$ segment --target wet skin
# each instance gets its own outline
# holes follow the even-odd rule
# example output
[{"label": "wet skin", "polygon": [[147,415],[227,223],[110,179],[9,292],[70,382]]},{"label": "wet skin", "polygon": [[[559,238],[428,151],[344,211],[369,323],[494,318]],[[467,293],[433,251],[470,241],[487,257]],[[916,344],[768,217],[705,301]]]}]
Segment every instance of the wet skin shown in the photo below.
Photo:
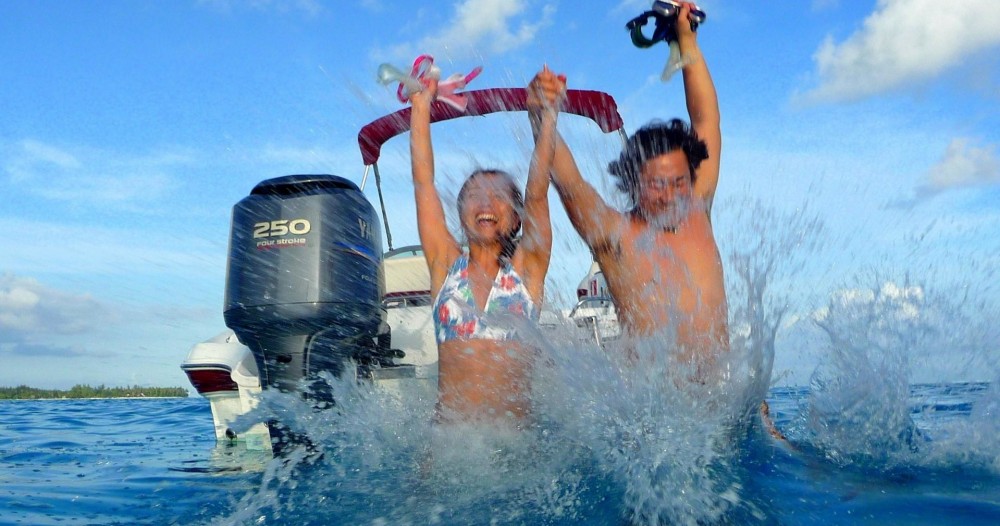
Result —
[{"label": "wet skin", "polygon": [[644,164],[640,176],[640,195],[637,210],[623,215],[616,233],[603,244],[593,247],[595,256],[605,274],[611,295],[615,298],[622,326],[630,336],[650,336],[663,327],[675,327],[682,360],[706,359],[724,348],[727,342],[727,311],[722,262],[704,204],[693,196],[690,172],[685,154],[677,150],[656,157]]},{"label": "wet skin", "polygon": [[[482,339],[449,340],[439,346],[439,398],[440,418],[447,420],[452,416],[465,420],[508,418],[523,418],[527,413],[528,386],[526,380],[529,374],[532,353],[516,342]],[[495,255],[499,250],[499,239],[515,230],[518,219],[511,201],[506,179],[496,175],[480,175],[468,183],[460,212],[462,227],[470,245],[469,280],[477,310],[483,312],[500,266]],[[479,258],[480,253],[488,256]]]},{"label": "wet skin", "polygon": [[[539,120],[540,126],[524,192],[523,210],[515,210],[509,179],[500,174],[480,173],[468,181],[459,210],[459,216],[468,245],[468,278],[476,308],[483,311],[499,270],[504,238],[521,228],[522,237],[509,261],[538,309],[544,296],[544,283],[551,251],[551,234],[547,195],[557,112],[549,111]],[[438,349],[439,421],[523,417],[527,411],[528,382],[532,354],[516,343],[483,339],[454,339],[440,344]],[[410,136],[411,164],[417,208],[417,225],[431,280],[431,294],[436,297],[442,288],[452,266],[462,254],[462,247],[448,229],[442,204],[434,183],[434,157],[430,134],[430,104],[436,98],[437,82],[431,78],[422,90],[411,97],[412,104]]]}]

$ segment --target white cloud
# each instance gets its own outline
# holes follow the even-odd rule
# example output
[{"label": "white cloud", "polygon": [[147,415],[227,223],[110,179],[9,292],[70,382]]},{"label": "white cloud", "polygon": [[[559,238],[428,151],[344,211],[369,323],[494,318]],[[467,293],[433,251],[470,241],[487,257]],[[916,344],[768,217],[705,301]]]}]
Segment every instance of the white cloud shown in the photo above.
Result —
[{"label": "white cloud", "polygon": [[877,304],[883,309],[892,310],[897,316],[907,319],[916,319],[920,313],[920,306],[924,300],[924,292],[921,286],[900,286],[892,282],[884,282],[877,291],[870,289],[846,289],[835,292],[832,299],[844,308],[853,308],[859,305],[866,305]]},{"label": "white cloud", "polygon": [[243,8],[247,8],[259,11],[283,13],[297,11],[306,13],[308,15],[315,15],[323,11],[323,6],[316,0],[198,0],[198,4],[223,12],[229,12],[236,9]]},{"label": "white cloud", "polygon": [[[636,16],[645,11],[650,10],[652,2],[649,0],[620,0],[618,4],[611,11],[612,13],[619,14],[624,12],[633,13],[632,16]],[[697,7],[709,13],[716,13],[719,9],[714,0],[699,0],[695,2]],[[815,0],[818,1],[825,1],[823,0]]]},{"label": "white cloud", "polygon": [[942,160],[927,172],[924,183],[916,188],[916,200],[928,198],[950,189],[993,184],[1000,184],[1000,158],[996,156],[995,148],[991,145],[980,147],[972,146],[966,138],[956,138],[949,145]]},{"label": "white cloud", "polygon": [[38,162],[44,164],[50,164],[59,168],[68,170],[79,169],[81,164],[77,157],[71,153],[67,152],[56,147],[32,140],[24,140],[21,144],[25,155],[34,159]]},{"label": "white cloud", "polygon": [[[153,286],[168,279],[188,281],[193,289],[201,285],[203,280],[216,277],[224,268],[226,249],[225,231],[216,239],[205,239],[185,231],[169,230],[161,232],[122,221],[114,225],[73,225],[50,221],[36,221],[7,216],[0,216],[3,223],[10,231],[0,263],[0,272],[40,275],[55,275],[74,278],[83,287],[108,293],[113,289],[118,289],[126,281],[139,280]],[[106,279],[111,279],[118,287],[108,287],[103,284]],[[168,291],[171,297],[183,295],[176,291]],[[94,285],[83,280],[88,277],[97,281]]]},{"label": "white cloud", "polygon": [[21,277],[7,273],[0,276],[0,333],[4,334],[3,340],[11,341],[27,335],[75,334],[92,331],[106,319],[109,313],[107,308],[89,295],[72,294],[45,287],[34,279]]},{"label": "white cloud", "polygon": [[[106,356],[112,353],[89,353],[78,347],[70,346],[30,343],[30,342],[7,343],[0,341],[0,354],[7,354],[6,360],[13,356],[20,356],[34,358],[43,361],[51,361],[52,357],[63,358]],[[8,381],[5,383],[24,383],[21,376],[25,371],[19,371],[18,380]],[[44,367],[37,367],[37,369],[44,369]]]},{"label": "white cloud", "polygon": [[975,147],[970,145],[968,140],[961,138],[956,138],[949,144],[943,159],[928,172],[926,186],[931,189],[939,191],[949,188],[985,184],[1000,183],[1000,162],[993,146]]},{"label": "white cloud", "polygon": [[839,0],[812,0],[812,7],[813,11],[822,11],[839,7]]},{"label": "white cloud", "polygon": [[[501,54],[532,42],[540,29],[550,24],[554,8],[550,5],[543,6],[539,20],[528,20],[524,17],[528,2],[524,0],[464,0],[455,6],[454,14],[445,29],[417,41],[394,46],[389,53],[392,57],[412,59],[415,53],[429,53],[433,55],[455,59]],[[449,75],[454,72],[441,70],[443,75]]]},{"label": "white cloud", "polygon": [[178,186],[170,171],[177,167],[192,164],[195,160],[191,154],[181,151],[168,151],[136,156],[90,148],[65,148],[33,140],[25,140],[10,148],[0,171],[7,174],[10,182],[23,192],[55,201],[89,204],[100,207],[111,205],[135,211],[142,211],[141,205],[167,195]]},{"label": "white cloud", "polygon": [[865,19],[862,28],[839,44],[829,35],[814,55],[819,77],[819,86],[799,97],[807,102],[855,100],[933,79],[974,54],[1000,45],[1000,30],[997,25],[1000,15],[1000,2],[993,0],[965,0],[958,2],[942,3],[937,0],[879,0],[877,10]]},{"label": "white cloud", "polygon": [[650,9],[651,2],[644,0],[620,0],[619,4],[612,10],[613,13],[628,12],[634,11],[636,16],[637,15],[642,12]]}]

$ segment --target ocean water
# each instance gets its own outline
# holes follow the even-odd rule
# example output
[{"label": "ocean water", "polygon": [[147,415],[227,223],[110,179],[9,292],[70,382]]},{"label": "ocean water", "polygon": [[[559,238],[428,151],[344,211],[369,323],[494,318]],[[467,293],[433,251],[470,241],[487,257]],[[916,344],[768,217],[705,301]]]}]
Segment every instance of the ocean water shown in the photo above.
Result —
[{"label": "ocean water", "polygon": [[[659,430],[672,441],[658,442],[657,430],[634,428],[637,437],[614,439],[622,464],[600,446],[599,433],[571,441],[581,431],[554,428],[509,433],[469,429],[444,437],[429,436],[400,414],[377,426],[351,427],[361,420],[338,418],[301,407],[291,398],[270,403],[293,410],[314,427],[315,444],[291,447],[277,459],[240,446],[216,445],[206,399],[84,400],[14,401],[0,404],[0,524],[654,524],[1000,524],[1000,440],[997,431],[1000,400],[995,384],[912,385],[905,404],[921,436],[898,438],[891,444],[865,426],[852,428],[866,446],[825,436],[813,426],[815,394],[807,388],[772,389],[768,397],[775,422],[789,440],[775,441],[751,430],[746,437],[730,437],[723,451],[706,436],[698,440],[670,421]],[[425,459],[426,445],[435,441],[453,441],[450,458]],[[362,399],[376,391],[361,388],[354,393]],[[613,422],[601,430],[617,430]]]},{"label": "ocean water", "polygon": [[[818,222],[803,214],[783,215],[750,203],[740,229],[725,240],[731,337],[729,352],[710,365],[682,363],[667,344],[677,331],[669,326],[647,341],[609,342],[606,348],[580,339],[571,322],[548,329],[523,327],[522,336],[539,349],[531,384],[534,419],[515,429],[502,424],[432,425],[436,387],[432,379],[379,383],[322,377],[322,390],[337,402],[321,408],[300,395],[266,391],[257,409],[231,426],[240,434],[257,422],[278,421],[287,430],[278,455],[215,441],[209,403],[204,399],[0,401],[0,525],[166,524],[247,525],[419,525],[514,524],[537,525],[783,524],[792,525],[1000,525],[1000,334],[996,305],[988,301],[991,280],[915,268],[864,275],[828,294],[824,304],[789,306],[791,276],[807,266],[805,255],[824,239]],[[813,352],[819,363],[803,388],[772,388],[775,350],[784,345],[783,353]],[[928,363],[988,380],[971,383],[916,383],[913,365]],[[760,419],[759,401],[766,398],[781,440],[768,435]],[[786,320],[789,311],[812,313],[808,319]],[[941,283],[940,275],[968,279],[969,283]]]}]

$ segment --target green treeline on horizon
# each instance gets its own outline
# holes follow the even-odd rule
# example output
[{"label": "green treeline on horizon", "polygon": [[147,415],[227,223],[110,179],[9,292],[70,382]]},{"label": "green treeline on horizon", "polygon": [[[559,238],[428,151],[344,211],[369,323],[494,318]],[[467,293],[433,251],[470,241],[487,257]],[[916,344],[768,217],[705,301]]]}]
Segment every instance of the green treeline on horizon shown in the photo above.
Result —
[{"label": "green treeline on horizon", "polygon": [[108,387],[102,384],[96,387],[78,384],[67,390],[41,389],[21,385],[16,387],[0,387],[0,400],[8,399],[74,399],[97,398],[145,398],[168,397],[188,397],[188,391],[180,387],[146,387],[140,386],[118,387]]}]

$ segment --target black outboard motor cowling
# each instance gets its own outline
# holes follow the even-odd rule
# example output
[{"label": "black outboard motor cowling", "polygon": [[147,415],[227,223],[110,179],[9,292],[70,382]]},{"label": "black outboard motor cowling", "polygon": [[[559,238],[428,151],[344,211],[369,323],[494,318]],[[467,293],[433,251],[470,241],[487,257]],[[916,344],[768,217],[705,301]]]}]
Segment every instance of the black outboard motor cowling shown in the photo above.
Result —
[{"label": "black outboard motor cowling", "polygon": [[381,235],[376,212],[354,183],[334,175],[291,175],[262,181],[233,208],[224,308],[225,322],[254,353],[263,386],[289,391],[297,390],[302,379],[326,370],[340,376],[346,359],[367,360],[379,353],[376,341],[385,328],[385,312],[381,304],[384,288]]}]

